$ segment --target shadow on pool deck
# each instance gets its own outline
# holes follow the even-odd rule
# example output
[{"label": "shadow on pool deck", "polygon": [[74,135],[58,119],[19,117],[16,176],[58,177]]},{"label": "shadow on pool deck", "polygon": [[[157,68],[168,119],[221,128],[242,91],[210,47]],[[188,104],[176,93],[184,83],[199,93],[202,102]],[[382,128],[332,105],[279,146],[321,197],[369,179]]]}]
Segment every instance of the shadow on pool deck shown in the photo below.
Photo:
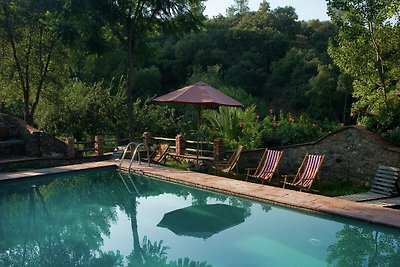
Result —
[{"label": "shadow on pool deck", "polygon": [[[272,202],[292,207],[301,208],[365,221],[394,227],[400,229],[400,210],[390,209],[372,205],[307,193],[237,180],[230,179],[201,173],[179,170],[153,164],[149,166],[143,163],[140,165],[135,162],[132,167],[134,171],[138,171],[162,179],[202,188],[209,189],[262,201]],[[23,178],[52,174],[103,167],[116,167],[120,163],[109,159],[109,161],[105,161],[95,162],[28,171],[9,173],[0,173],[0,181],[5,180]],[[129,161],[122,162],[122,167],[128,167]]]}]

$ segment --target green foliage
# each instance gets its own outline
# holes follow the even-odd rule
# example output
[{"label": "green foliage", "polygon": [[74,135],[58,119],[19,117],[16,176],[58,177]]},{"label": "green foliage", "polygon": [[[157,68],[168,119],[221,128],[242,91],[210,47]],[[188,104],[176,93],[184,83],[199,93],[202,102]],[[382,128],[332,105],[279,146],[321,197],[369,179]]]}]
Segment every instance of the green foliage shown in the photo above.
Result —
[{"label": "green foliage", "polygon": [[[279,95],[284,96],[279,100],[286,101],[284,105],[292,107],[296,109],[305,111],[309,104],[309,100],[305,93],[310,89],[309,79],[316,75],[319,62],[316,54],[311,50],[292,48],[286,53],[285,57],[280,60],[273,63],[271,68],[272,70],[271,77],[268,84],[270,97],[274,99],[279,97]],[[271,90],[277,87],[282,88],[281,91]],[[282,104],[278,103],[278,106],[283,106]]]},{"label": "green foliage", "polygon": [[[63,71],[64,63],[61,59],[65,48],[61,46],[58,29],[59,23],[59,16],[65,15],[65,10],[63,6],[63,1],[39,1],[28,0],[24,1],[6,0],[0,0],[0,35],[1,43],[0,48],[2,56],[1,68],[5,76],[1,76],[0,79],[6,84],[13,85],[12,90],[18,89],[19,96],[18,100],[22,100],[24,105],[23,108],[24,118],[29,124],[33,124],[36,110],[43,92],[47,90],[52,85],[57,84],[63,76],[59,73]],[[9,104],[13,109],[15,105]]]},{"label": "green foliage", "polygon": [[[16,27],[14,33],[21,37],[18,49],[22,59],[27,58],[29,34],[37,40],[37,31],[42,25],[47,38],[55,37],[49,71],[45,78],[38,105],[37,127],[59,136],[75,135],[79,139],[99,132],[114,133],[125,138],[127,133],[139,135],[144,131],[149,131],[154,135],[174,136],[178,132],[192,138],[197,129],[197,108],[189,105],[176,105],[171,108],[151,104],[147,98],[202,80],[253,109],[254,114],[224,113],[225,117],[231,117],[252,123],[257,115],[264,116],[267,112],[267,104],[299,113],[307,112],[311,117],[319,120],[345,118],[352,100],[348,86],[351,82],[342,82],[340,72],[333,67],[326,51],[328,40],[337,33],[337,26],[329,22],[311,21],[307,22],[299,21],[294,9],[290,7],[271,9],[268,2],[262,2],[258,10],[250,13],[247,1],[236,1],[234,15],[226,17],[221,16],[205,21],[201,13],[204,1],[154,1],[150,2],[133,0],[111,1],[106,0],[92,1],[42,1],[36,5],[33,0],[21,1],[1,1],[3,9],[12,7]],[[2,59],[0,63],[0,98],[2,110],[22,117],[25,112],[23,93],[17,90],[21,83],[15,70],[12,47],[7,45],[7,25],[4,11],[0,16],[1,28],[0,51]],[[246,127],[247,135],[254,139],[253,143],[246,140],[247,136],[234,137],[233,125],[227,132],[232,146],[240,139],[253,148],[264,143],[252,128],[261,130],[264,126],[260,122],[251,127]],[[40,63],[38,53],[48,51],[50,42],[44,42],[42,51],[36,44],[32,46],[30,63]],[[31,85],[40,83],[41,79],[35,74],[29,78]],[[32,73],[38,73],[40,65],[28,67]],[[36,100],[33,94],[29,96],[31,108]],[[27,23],[30,15],[34,17],[33,23]],[[126,83],[120,83],[120,77],[126,78]],[[33,9],[26,8],[35,5]]]},{"label": "green foliage", "polygon": [[135,89],[136,87],[137,94],[136,92],[137,97],[143,97],[141,98],[151,97],[160,92],[161,88],[161,76],[160,72],[158,68],[154,66],[151,67],[142,69],[141,69],[137,71],[134,80],[133,85]]},{"label": "green foliage", "polygon": [[367,186],[358,184],[348,180],[343,181],[336,178],[325,179],[321,179],[321,193],[325,196],[335,197],[359,193],[364,192],[366,192],[370,190]]},{"label": "green foliage", "polygon": [[[259,10],[255,12],[248,12],[244,10],[238,15],[226,18],[220,17],[209,20],[206,24],[206,30],[197,34],[191,34],[178,40],[169,42],[167,46],[159,45],[163,56],[168,59],[168,65],[164,64],[162,59],[159,67],[162,72],[173,73],[177,82],[175,89],[185,82],[184,78],[192,74],[195,66],[200,67],[204,72],[208,67],[218,65],[221,69],[221,81],[228,86],[239,87],[256,97],[267,98],[266,93],[270,77],[272,63],[282,58],[293,44],[296,38],[293,34],[294,29],[301,30],[300,23],[296,21],[297,17],[292,8],[285,8],[274,10],[269,10],[269,6],[266,2],[261,4]],[[285,26],[281,26],[277,21],[285,22]],[[309,81],[303,78],[302,83]],[[309,42],[305,45],[310,46]]]},{"label": "green foliage", "polygon": [[[100,78],[106,83],[115,82],[117,77],[125,76],[126,64],[124,64],[126,56],[126,53],[117,47],[111,50],[99,52],[94,54],[85,55],[79,54],[74,56],[75,60],[79,62],[75,67],[75,70],[73,70],[73,76],[84,82],[89,84],[97,82]],[[113,47],[117,46],[113,41]]]},{"label": "green foliage", "polygon": [[388,100],[386,105],[383,104],[382,101],[377,101],[376,105],[370,106],[366,109],[364,109],[361,107],[357,110],[353,110],[355,115],[359,116],[359,122],[367,127],[367,128],[380,134],[389,141],[396,145],[400,145],[399,131],[400,119],[400,104],[399,100],[397,96],[394,92],[388,93]]},{"label": "green foliage", "polygon": [[152,136],[172,137],[176,135],[179,128],[181,128],[180,124],[180,120],[175,114],[175,109],[162,105],[152,103],[152,98],[147,98],[146,100],[138,99],[133,103],[133,116],[135,125],[138,130],[137,135],[141,135],[142,133],[146,131],[150,132]]},{"label": "green foliage", "polygon": [[262,121],[262,132],[263,147],[270,147],[297,144],[315,141],[324,136],[331,131],[338,128],[340,125],[325,123],[320,123],[304,115],[295,115],[291,113],[286,113],[281,110],[277,114],[272,108],[269,113]]},{"label": "green foliage", "polygon": [[41,104],[38,114],[37,122],[40,129],[55,135],[66,137],[72,136],[81,141],[85,136],[90,138],[97,134],[103,134],[109,132],[115,132],[120,128],[125,129],[126,116],[122,108],[125,102],[125,97],[123,91],[124,82],[120,81],[119,86],[116,93],[113,93],[114,89],[110,86],[105,86],[102,81],[92,85],[88,85],[80,81],[75,79],[61,91],[46,95]]},{"label": "green foliage", "polygon": [[400,146],[400,126],[398,126],[394,128],[389,130],[383,134],[384,137],[392,142],[394,145],[399,146]]},{"label": "green foliage", "polygon": [[313,118],[320,120],[341,121],[343,117],[350,113],[350,109],[342,109],[345,105],[346,95],[348,92],[340,88],[342,82],[339,78],[338,74],[338,70],[331,65],[318,65],[318,74],[310,79],[310,89],[305,93],[308,99],[310,104],[307,110],[308,114],[312,114]]},{"label": "green foliage", "polygon": [[217,137],[222,138],[226,147],[233,149],[239,144],[243,145],[248,149],[256,148],[260,146],[261,137],[259,125],[257,122],[257,116],[255,112],[255,106],[250,106],[245,109],[222,107],[220,107],[218,111],[212,110],[204,110],[204,117],[207,122],[204,128],[204,132],[206,132],[210,141]]},{"label": "green foliage", "polygon": [[[398,90],[400,68],[398,61],[400,54],[400,45],[398,38],[400,31],[399,16],[395,15],[399,6],[399,1],[382,0],[376,1],[357,1],[351,2],[343,0],[329,0],[328,5],[329,14],[339,30],[338,36],[329,44],[329,53],[342,72],[354,78],[354,96],[357,100],[353,106],[353,114],[358,117],[360,123],[375,124],[378,132],[385,131],[398,125],[393,123],[392,117],[397,111],[398,105],[391,104],[390,95]],[[386,113],[390,116],[381,116]]]},{"label": "green foliage", "polygon": [[[128,117],[127,118],[129,137],[133,141],[135,132],[136,126],[131,115],[133,111],[133,104],[130,100],[135,98],[137,94],[137,90],[134,86],[134,75],[140,58],[144,58],[149,54],[148,43],[150,36],[159,34],[161,32],[172,34],[184,33],[199,29],[202,24],[204,17],[201,12],[202,8],[202,0],[156,1],[123,0],[119,1],[98,0],[96,1],[89,1],[89,10],[94,14],[95,22],[93,25],[96,29],[103,28],[108,28],[111,34],[118,41],[121,48],[126,54],[127,78],[126,89],[127,105],[126,105]],[[81,16],[87,17],[86,13]]]},{"label": "green foliage", "polygon": [[228,17],[231,16],[239,15],[247,12],[250,10],[248,4],[249,1],[247,0],[235,0],[235,4],[227,8],[227,15]]},{"label": "green foliage", "polygon": [[204,110],[205,123],[203,131],[207,134],[209,141],[217,137],[222,138],[227,147],[233,149],[239,144],[243,145],[248,149],[263,147],[272,147],[304,143],[316,141],[330,132],[339,128],[340,124],[326,122],[324,123],[316,121],[305,115],[297,115],[290,113],[286,113],[281,110],[277,114],[272,108],[263,120],[255,111],[255,106],[251,106],[245,109],[240,109],[220,107],[218,111],[214,110]]}]

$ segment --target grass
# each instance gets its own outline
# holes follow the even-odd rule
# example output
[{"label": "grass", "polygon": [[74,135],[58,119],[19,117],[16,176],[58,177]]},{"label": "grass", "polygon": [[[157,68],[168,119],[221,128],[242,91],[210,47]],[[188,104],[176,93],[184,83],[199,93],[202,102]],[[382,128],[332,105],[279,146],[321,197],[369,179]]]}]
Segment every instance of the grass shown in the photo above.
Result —
[{"label": "grass", "polygon": [[188,166],[188,164],[186,163],[179,162],[175,160],[167,160],[165,164],[168,167],[177,169],[186,170],[187,170]]},{"label": "grass", "polygon": [[321,194],[326,196],[330,196],[332,197],[346,195],[352,194],[369,191],[370,187],[360,185],[351,181],[346,180],[346,181],[342,180],[332,179],[325,179],[321,181]]}]

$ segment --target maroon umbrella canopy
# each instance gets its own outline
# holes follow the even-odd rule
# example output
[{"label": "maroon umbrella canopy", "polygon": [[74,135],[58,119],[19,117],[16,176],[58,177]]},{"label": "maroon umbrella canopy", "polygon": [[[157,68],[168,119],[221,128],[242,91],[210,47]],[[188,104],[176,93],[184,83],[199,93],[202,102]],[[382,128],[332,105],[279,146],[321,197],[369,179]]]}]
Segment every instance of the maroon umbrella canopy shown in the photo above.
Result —
[{"label": "maroon umbrella canopy", "polygon": [[201,112],[202,106],[210,105],[217,106],[244,107],[241,103],[210,86],[200,81],[193,85],[188,86],[169,93],[165,95],[156,98],[153,100],[160,102],[176,103],[187,104],[191,104],[198,105],[198,128],[197,151],[197,164],[199,160],[199,143],[200,138]]},{"label": "maroon umbrella canopy", "polygon": [[162,96],[156,98],[153,100],[160,102],[166,102],[187,104],[208,105],[216,105],[236,107],[242,107],[243,105],[234,99],[226,95],[212,87],[200,81],[193,85],[188,86],[177,90]]}]

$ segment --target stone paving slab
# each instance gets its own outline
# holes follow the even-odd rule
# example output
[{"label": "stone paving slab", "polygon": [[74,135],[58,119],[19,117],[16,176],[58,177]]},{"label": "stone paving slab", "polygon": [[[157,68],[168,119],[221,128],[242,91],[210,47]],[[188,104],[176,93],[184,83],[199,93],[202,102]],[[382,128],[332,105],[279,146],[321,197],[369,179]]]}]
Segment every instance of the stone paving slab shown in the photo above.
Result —
[{"label": "stone paving slab", "polygon": [[116,166],[115,161],[102,161],[100,162],[93,162],[81,164],[69,165],[55,167],[42,169],[31,170],[27,171],[15,172],[0,173],[0,180],[9,180],[22,178],[33,177],[41,176],[51,174],[63,173],[71,171],[75,171],[82,170],[98,168],[103,167],[107,167]]},{"label": "stone paving slab", "polygon": [[[151,166],[143,163],[140,166],[136,161],[132,166],[134,170],[140,172],[166,180],[183,184],[217,191],[249,198],[261,201],[271,202],[287,206],[347,217],[354,219],[363,220],[368,222],[390,226],[400,229],[400,210],[384,208],[378,206],[344,200],[275,187],[226,178],[205,174],[174,169],[152,164]],[[117,166],[117,162],[111,160],[105,161],[88,163],[35,170],[11,173],[0,173],[0,181],[14,179],[73,171],[105,167]],[[128,167],[129,161],[124,161],[121,167]]]}]

